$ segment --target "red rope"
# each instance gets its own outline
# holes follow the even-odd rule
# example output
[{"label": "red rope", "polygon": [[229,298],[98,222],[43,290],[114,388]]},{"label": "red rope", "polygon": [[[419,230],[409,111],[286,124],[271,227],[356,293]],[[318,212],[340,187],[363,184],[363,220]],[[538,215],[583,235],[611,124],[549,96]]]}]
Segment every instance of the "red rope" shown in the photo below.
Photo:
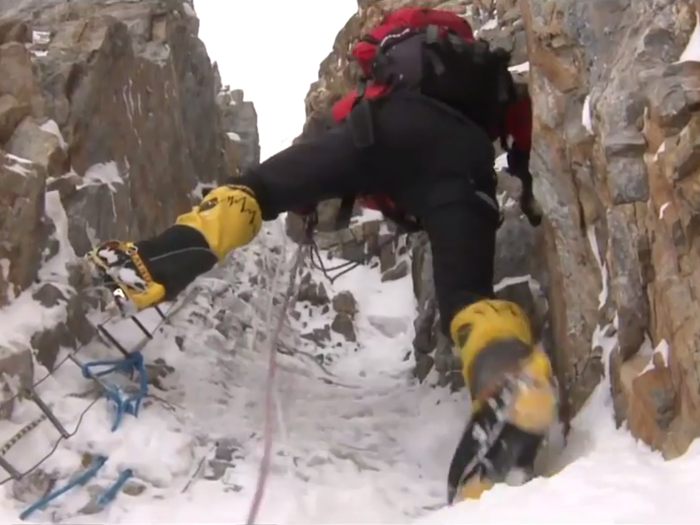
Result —
[{"label": "red rope", "polygon": [[304,246],[300,246],[297,251],[290,281],[287,291],[283,300],[282,309],[278,318],[271,340],[268,362],[268,373],[266,378],[264,411],[265,419],[264,423],[263,452],[255,491],[245,525],[255,525],[263,498],[266,484],[270,471],[274,430],[273,425],[274,401],[274,386],[277,364],[276,358],[278,341],[286,317],[286,313],[292,298],[295,287],[296,278],[306,251]]}]

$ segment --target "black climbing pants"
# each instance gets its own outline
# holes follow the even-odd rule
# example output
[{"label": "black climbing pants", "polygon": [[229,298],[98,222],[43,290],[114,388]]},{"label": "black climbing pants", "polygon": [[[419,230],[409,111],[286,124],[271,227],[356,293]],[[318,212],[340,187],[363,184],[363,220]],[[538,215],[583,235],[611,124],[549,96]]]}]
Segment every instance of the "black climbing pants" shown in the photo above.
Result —
[{"label": "black climbing pants", "polygon": [[363,148],[357,146],[357,107],[346,122],[312,139],[292,146],[271,157],[235,181],[254,190],[265,220],[272,220],[280,213],[313,205],[322,200],[361,194],[382,193],[393,199],[399,207],[419,219],[431,242],[436,293],[444,331],[448,333],[450,320],[463,307],[479,299],[493,294],[495,238],[498,222],[497,208],[488,205],[476,192],[489,196],[495,205],[494,147],[491,140],[480,128],[425,99],[395,94],[373,103],[373,145]]}]

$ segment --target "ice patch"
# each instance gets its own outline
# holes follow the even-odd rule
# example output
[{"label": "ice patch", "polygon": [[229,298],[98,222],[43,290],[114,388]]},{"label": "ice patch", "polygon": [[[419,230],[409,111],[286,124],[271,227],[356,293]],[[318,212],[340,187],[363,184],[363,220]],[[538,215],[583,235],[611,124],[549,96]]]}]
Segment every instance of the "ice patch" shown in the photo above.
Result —
[{"label": "ice patch", "polygon": [[670,366],[670,347],[668,343],[665,339],[662,339],[656,347],[652,351],[650,357],[649,362],[642,371],[640,375],[654,368],[653,358],[655,354],[659,354],[663,361],[664,366]]},{"label": "ice patch", "polygon": [[595,230],[595,226],[592,225],[587,228],[587,235],[590,246],[600,271],[601,280],[602,286],[601,291],[599,294],[599,309],[604,307],[608,297],[608,273],[606,263],[602,260]]},{"label": "ice patch", "polygon": [[68,146],[63,136],[57,123],[54,120],[50,119],[40,126],[42,130],[50,133],[57,137],[59,141],[60,147],[64,149]]},{"label": "ice patch", "polygon": [[586,95],[582,109],[582,115],[581,120],[582,124],[589,134],[593,135],[594,133],[592,119],[592,113],[591,106],[590,95]]},{"label": "ice patch", "polygon": [[507,157],[507,153],[503,153],[496,158],[494,165],[494,169],[497,171],[504,171],[507,169],[508,165]]},{"label": "ice patch", "polygon": [[479,31],[488,30],[490,30],[498,28],[499,23],[497,17],[496,17],[489,20],[485,23],[479,28]]},{"label": "ice patch", "polygon": [[12,164],[8,163],[4,164],[4,168],[8,170],[23,176],[25,176],[30,175],[31,171],[27,169],[19,163]]},{"label": "ice patch", "polygon": [[51,37],[50,32],[46,31],[38,31],[34,30],[36,31],[32,31],[32,44],[36,44],[45,45],[50,43]]},{"label": "ice patch", "polygon": [[355,215],[351,217],[350,226],[354,226],[362,224],[368,222],[379,221],[383,220],[383,215],[380,211],[362,207],[360,215]]},{"label": "ice patch", "polygon": [[661,143],[654,156],[654,161],[658,160],[659,156],[665,151],[665,147],[666,145],[665,141]]},{"label": "ice patch", "polygon": [[67,277],[67,264],[76,259],[76,255],[69,239],[69,223],[67,215],[60,198],[60,192],[56,190],[45,193],[45,206],[46,214],[53,223],[55,227],[55,237],[58,241],[58,253],[40,269],[40,275],[45,278],[48,276],[60,276]]},{"label": "ice patch", "polygon": [[695,27],[686,47],[681,54],[678,63],[685,62],[700,62],[700,14],[696,13],[696,22]]},{"label": "ice patch", "polygon": [[117,192],[116,184],[123,184],[124,182],[119,172],[117,162],[111,161],[106,163],[94,164],[87,169],[83,178],[83,184],[78,187],[78,189],[91,185],[97,185],[104,184],[108,186],[112,192]]},{"label": "ice patch", "polygon": [[531,62],[527,61],[520,64],[515,65],[508,68],[510,72],[517,73],[525,73],[530,71],[530,63]]}]

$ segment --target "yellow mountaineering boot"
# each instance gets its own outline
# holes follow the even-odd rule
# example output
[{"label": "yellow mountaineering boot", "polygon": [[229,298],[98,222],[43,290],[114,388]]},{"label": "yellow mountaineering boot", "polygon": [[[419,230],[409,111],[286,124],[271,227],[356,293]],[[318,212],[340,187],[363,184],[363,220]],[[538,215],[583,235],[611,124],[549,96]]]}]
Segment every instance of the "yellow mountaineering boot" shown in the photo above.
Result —
[{"label": "yellow mountaineering boot", "polygon": [[252,241],[262,227],[262,214],[254,194],[246,187],[234,185],[223,185],[212,190],[189,212],[179,216],[174,225],[155,237],[140,242],[106,241],[93,248],[85,257],[94,277],[112,290],[116,301],[119,297],[131,313],[153,306],[165,300],[172,300],[198,276],[208,271],[231,251]]},{"label": "yellow mountaineering boot", "polygon": [[448,478],[448,500],[477,499],[496,483],[508,481],[517,475],[521,479],[531,477],[534,460],[545,436],[557,418],[557,394],[550,360],[542,349],[534,345],[530,324],[523,310],[512,302],[500,300],[482,300],[460,310],[451,321],[450,332],[463,365],[463,374],[470,391],[472,406],[471,416],[452,461]]}]

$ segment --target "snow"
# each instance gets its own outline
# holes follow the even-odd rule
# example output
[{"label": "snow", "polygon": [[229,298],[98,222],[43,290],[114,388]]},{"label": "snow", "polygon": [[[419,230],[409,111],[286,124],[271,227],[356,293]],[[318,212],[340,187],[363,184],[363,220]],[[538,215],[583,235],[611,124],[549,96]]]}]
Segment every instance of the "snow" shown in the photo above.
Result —
[{"label": "snow", "polygon": [[[479,500],[444,509],[445,470],[468,413],[467,395],[416,383],[411,374],[413,326],[416,305],[409,276],[395,282],[381,283],[378,270],[363,266],[325,286],[330,295],[349,290],[357,300],[356,343],[349,343],[331,331],[331,340],[321,347],[297,335],[331,322],[332,313],[300,302],[294,306],[298,319],[290,318],[282,336],[279,358],[275,445],[272,470],[258,522],[283,524],[398,523],[435,524],[488,523],[676,523],[693,518],[700,506],[687,492],[700,465],[700,451],[696,446],[683,458],[667,463],[634,440],[625,428],[615,429],[607,380],[602,383],[573,423],[573,433],[559,460],[550,466],[556,474],[537,479],[521,487],[498,486]],[[268,223],[258,239],[232,256],[226,265],[199,280],[187,303],[144,349],[147,362],[162,358],[176,370],[162,381],[163,390],[150,388],[156,395],[136,419],[128,415],[117,432],[110,433],[111,410],[105,401],[97,401],[85,416],[77,435],[61,445],[44,467],[65,480],[78,469],[84,452],[107,454],[109,460],[94,481],[67,494],[50,507],[31,516],[31,524],[52,520],[75,523],[241,523],[246,517],[262,451],[263,397],[269,329],[264,323],[271,286],[252,286],[248,278],[270,279],[275,269],[288,264],[268,249],[282,243],[282,223]],[[75,366],[64,366],[38,389],[70,432],[92,400],[67,396],[90,387]],[[134,469],[133,483],[146,488],[139,496],[120,495],[105,511],[90,515],[77,514],[97,486],[106,487],[126,468]],[[9,451],[5,458],[21,469],[29,466],[48,450],[59,434],[46,421]],[[12,522],[32,499],[20,504],[6,484],[0,488],[0,522]],[[212,459],[217,440],[233,443],[233,464],[217,480]],[[33,404],[22,402],[11,423],[3,423],[2,436],[8,436],[39,414]],[[134,345],[143,335],[125,319],[109,326],[121,341]],[[2,317],[3,326],[15,326],[15,319],[38,319],[37,306],[23,298],[15,304],[23,308],[14,319]],[[81,351],[82,360],[115,355],[96,341]],[[601,327],[593,336],[592,345],[601,344],[607,356],[617,342]],[[159,318],[151,311],[139,316],[149,330],[156,326]],[[531,280],[527,275],[500,282],[499,287]],[[220,310],[228,313],[223,327],[214,322]],[[243,292],[255,292],[251,302],[241,299]],[[654,350],[667,357],[668,349],[662,344]],[[249,327],[260,329],[258,344]],[[284,281],[275,288],[278,295],[286,288]]]},{"label": "snow", "polygon": [[54,120],[50,119],[45,122],[45,123],[41,125],[40,129],[41,129],[54,135],[58,138],[59,142],[61,148],[66,149],[67,144],[63,136],[57,123]]},{"label": "snow", "polygon": [[360,214],[352,216],[350,222],[350,226],[354,226],[365,223],[384,219],[381,211],[374,210],[367,208],[362,208]]},{"label": "snow", "polygon": [[588,132],[589,134],[593,135],[594,133],[592,119],[592,113],[591,106],[590,95],[587,95],[584,101],[582,112],[582,124]]},{"label": "snow", "polygon": [[214,183],[206,183],[198,182],[195,187],[190,194],[191,197],[197,201],[201,201],[203,199],[205,191],[210,191],[215,188],[216,184]]},{"label": "snow", "polygon": [[47,217],[53,222],[55,229],[55,236],[58,241],[58,253],[40,269],[40,277],[43,279],[50,279],[55,276],[67,277],[66,265],[77,258],[69,239],[69,223],[67,215],[60,198],[60,194],[58,190],[46,192],[45,199],[45,209]]},{"label": "snow", "polygon": [[654,161],[658,160],[659,156],[665,151],[666,146],[666,142],[665,141],[661,143],[654,156]]},{"label": "snow", "polygon": [[[668,343],[664,338],[659,343],[656,348],[654,348],[649,352],[650,356],[649,362],[645,367],[640,374],[645,372],[654,368],[653,358],[656,353],[660,355],[665,366],[670,366],[669,363],[670,363],[669,358],[670,347]],[[650,347],[652,343],[646,339]],[[642,351],[640,349],[640,354]]]},{"label": "snow", "polygon": [[[696,443],[684,457],[668,463],[614,423],[607,362],[617,343],[610,326],[598,326],[591,337],[591,347],[601,347],[607,374],[573,422],[568,444],[548,466],[547,474],[520,487],[498,486],[478,500],[444,508],[446,469],[469,412],[467,394],[416,382],[412,375],[415,302],[410,276],[382,284],[377,268],[361,266],[330,284],[314,269],[313,281],[323,282],[330,296],[350,290],[359,305],[354,324],[358,341],[350,343],[332,330],[327,342],[317,344],[299,336],[330,325],[334,313],[327,308],[297,302],[283,329],[279,346],[272,469],[258,523],[297,524],[413,523],[418,524],[509,523],[676,523],[696,521],[700,504],[693,492],[700,463],[700,448]],[[223,266],[198,279],[177,305],[180,309],[161,327],[155,311],[140,313],[139,319],[154,335],[143,351],[148,364],[161,359],[174,369],[151,392],[138,418],[127,416],[118,431],[111,433],[112,411],[106,400],[73,396],[94,386],[69,360],[36,389],[73,437],[60,443],[42,468],[63,483],[79,470],[86,453],[107,455],[108,461],[95,479],[32,515],[27,523],[124,524],[163,523],[242,523],[247,516],[262,454],[263,404],[271,326],[269,303],[277,310],[287,282],[271,283],[278,270],[286,281],[293,247],[272,251],[286,242],[281,220],[267,224],[254,242],[234,253]],[[0,311],[0,345],[5,353],[19,349],[32,333],[65,319],[65,305],[42,309],[29,289]],[[24,472],[56,445],[59,433],[46,420],[3,454],[6,460]],[[59,253],[42,271],[42,277],[62,278],[61,267],[75,255],[68,242],[67,218],[56,191],[46,195],[46,214],[56,227]],[[106,510],[88,515],[80,513],[97,487],[107,487],[126,467],[134,470],[133,485],[144,489],[140,495],[121,494]],[[37,498],[39,490],[20,490],[0,477],[0,523],[17,523],[19,513]],[[18,402],[11,420],[0,422],[1,443],[41,415],[37,407],[27,400]],[[85,184],[123,184],[116,162],[94,165],[85,173]],[[128,319],[105,323],[114,335],[126,346],[143,346],[144,336]],[[600,308],[607,302],[608,274],[592,225],[586,233],[601,273]],[[115,351],[97,339],[78,352],[79,360],[119,357]],[[522,282],[538,287],[528,274],[497,282],[496,290]],[[669,346],[663,340],[653,349],[649,340],[642,352],[659,353],[668,364]],[[352,219],[355,224],[378,218],[378,213],[368,211]],[[582,124],[592,131],[588,97],[582,115]],[[505,167],[504,154],[496,160],[496,170]],[[46,370],[36,365],[36,377],[44,377]],[[200,184],[192,193],[201,195],[205,186]],[[7,261],[1,260],[0,270],[8,272]]]},{"label": "snow", "polygon": [[479,31],[497,29],[499,24],[497,16],[496,18],[489,19],[489,20],[482,25],[479,29]]},{"label": "snow", "polygon": [[36,31],[36,30],[32,32],[32,44],[50,44],[51,36],[50,32],[42,31]]},{"label": "snow", "polygon": [[494,167],[496,171],[503,171],[507,169],[508,165],[507,157],[507,153],[503,153],[497,157],[495,162]]},{"label": "snow", "polygon": [[91,166],[87,169],[83,178],[84,183],[77,188],[79,189],[89,185],[95,185],[104,184],[108,186],[112,192],[117,192],[116,184],[123,184],[124,182],[119,172],[118,164],[111,160],[110,162],[95,164]]},{"label": "snow", "polygon": [[609,291],[608,284],[609,277],[606,262],[602,259],[596,235],[595,226],[592,225],[587,228],[587,235],[589,242],[592,251],[600,271],[602,287],[599,296],[599,308],[603,308],[607,300]]},{"label": "snow", "polygon": [[241,136],[234,132],[227,132],[227,135],[229,139],[235,142],[241,142]]},{"label": "snow", "polygon": [[509,71],[516,73],[522,73],[529,72],[530,68],[530,64],[528,60],[525,62],[509,67]]},{"label": "snow", "polygon": [[686,47],[679,58],[678,62],[700,62],[700,14],[696,13],[696,24],[693,32]]}]

